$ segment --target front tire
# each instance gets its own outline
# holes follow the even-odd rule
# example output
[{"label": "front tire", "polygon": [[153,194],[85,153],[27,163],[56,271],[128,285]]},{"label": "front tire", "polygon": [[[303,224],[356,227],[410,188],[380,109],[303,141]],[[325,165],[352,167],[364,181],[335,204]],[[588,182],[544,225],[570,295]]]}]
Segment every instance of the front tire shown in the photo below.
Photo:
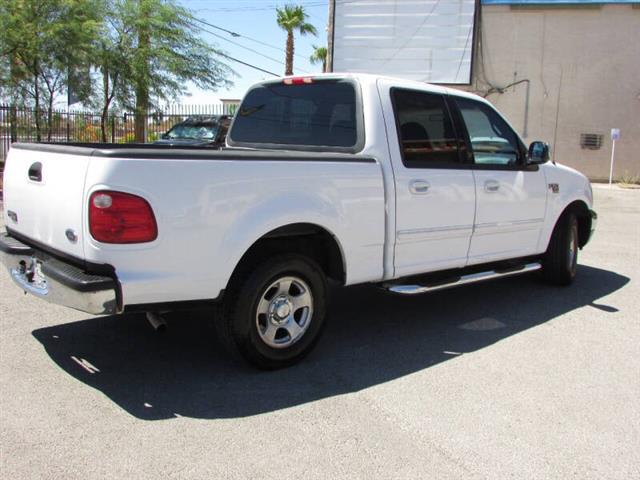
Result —
[{"label": "front tire", "polygon": [[578,251],[578,224],[576,216],[572,213],[566,213],[559,220],[555,227],[547,250],[542,260],[543,273],[544,279],[549,283],[557,285],[570,285],[575,278],[577,269]]},{"label": "front tire", "polygon": [[260,369],[277,369],[295,364],[310,352],[317,342],[323,329],[326,307],[327,288],[325,275],[315,261],[301,255],[289,254],[274,257],[258,264],[256,268],[233,280],[225,295],[218,317],[214,321],[219,336],[227,349],[238,354],[245,360]]}]

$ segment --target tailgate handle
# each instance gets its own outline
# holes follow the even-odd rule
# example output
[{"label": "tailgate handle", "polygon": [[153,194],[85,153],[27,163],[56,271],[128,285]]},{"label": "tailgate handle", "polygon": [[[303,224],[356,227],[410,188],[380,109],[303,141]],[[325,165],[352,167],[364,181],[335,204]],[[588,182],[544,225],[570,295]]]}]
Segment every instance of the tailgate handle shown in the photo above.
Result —
[{"label": "tailgate handle", "polygon": [[36,162],[30,166],[29,169],[28,173],[29,179],[33,181],[40,182],[42,181],[42,166],[41,162]]}]

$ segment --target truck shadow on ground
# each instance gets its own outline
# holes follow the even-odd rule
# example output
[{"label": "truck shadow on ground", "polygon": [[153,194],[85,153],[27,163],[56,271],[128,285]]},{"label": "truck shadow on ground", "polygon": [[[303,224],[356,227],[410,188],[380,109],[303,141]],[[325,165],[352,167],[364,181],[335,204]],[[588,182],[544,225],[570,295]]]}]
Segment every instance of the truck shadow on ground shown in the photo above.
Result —
[{"label": "truck shadow on ground", "polygon": [[276,372],[259,372],[231,359],[217,345],[203,314],[174,314],[167,332],[160,334],[153,332],[143,315],[100,317],[35,330],[33,334],[53,360],[71,376],[100,391],[132,415],[144,420],[158,420],[183,416],[199,418],[236,418],[263,413],[298,405],[332,396],[353,392],[416,372],[453,358],[487,347],[505,338],[541,324],[579,307],[593,308],[593,321],[616,313],[615,306],[596,303],[601,298],[623,287],[630,279],[613,272],[580,265],[577,281],[569,288],[556,288],[544,285],[533,275],[517,277],[410,298],[394,296],[371,286],[353,287],[334,291],[329,324],[320,343],[307,359],[297,366]]}]

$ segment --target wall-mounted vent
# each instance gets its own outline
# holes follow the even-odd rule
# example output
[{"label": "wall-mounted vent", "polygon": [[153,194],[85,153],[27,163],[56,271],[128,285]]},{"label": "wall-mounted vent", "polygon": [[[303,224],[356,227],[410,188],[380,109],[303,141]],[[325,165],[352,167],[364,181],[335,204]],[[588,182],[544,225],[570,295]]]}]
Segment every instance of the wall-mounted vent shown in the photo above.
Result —
[{"label": "wall-mounted vent", "polygon": [[602,147],[603,138],[603,134],[585,133],[580,134],[580,142],[581,148],[585,149],[589,149],[596,150]]}]

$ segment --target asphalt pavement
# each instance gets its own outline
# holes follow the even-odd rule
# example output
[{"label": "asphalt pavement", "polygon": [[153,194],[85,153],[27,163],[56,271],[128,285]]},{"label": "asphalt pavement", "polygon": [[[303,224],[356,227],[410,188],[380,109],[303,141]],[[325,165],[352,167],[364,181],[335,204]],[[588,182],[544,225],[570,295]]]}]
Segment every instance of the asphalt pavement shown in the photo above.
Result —
[{"label": "asphalt pavement", "polygon": [[328,328],[316,350],[300,365],[274,373],[257,372],[228,358],[217,346],[204,314],[173,314],[166,334],[155,334],[142,315],[95,317],[46,303],[18,291],[5,272],[0,273],[0,477],[8,479],[168,478],[175,479],[422,478],[640,479],[640,191],[595,186],[596,208],[600,216],[596,237],[580,254],[579,278],[568,288],[547,287],[534,275],[514,277],[413,298],[396,297],[366,285],[334,291]]}]

